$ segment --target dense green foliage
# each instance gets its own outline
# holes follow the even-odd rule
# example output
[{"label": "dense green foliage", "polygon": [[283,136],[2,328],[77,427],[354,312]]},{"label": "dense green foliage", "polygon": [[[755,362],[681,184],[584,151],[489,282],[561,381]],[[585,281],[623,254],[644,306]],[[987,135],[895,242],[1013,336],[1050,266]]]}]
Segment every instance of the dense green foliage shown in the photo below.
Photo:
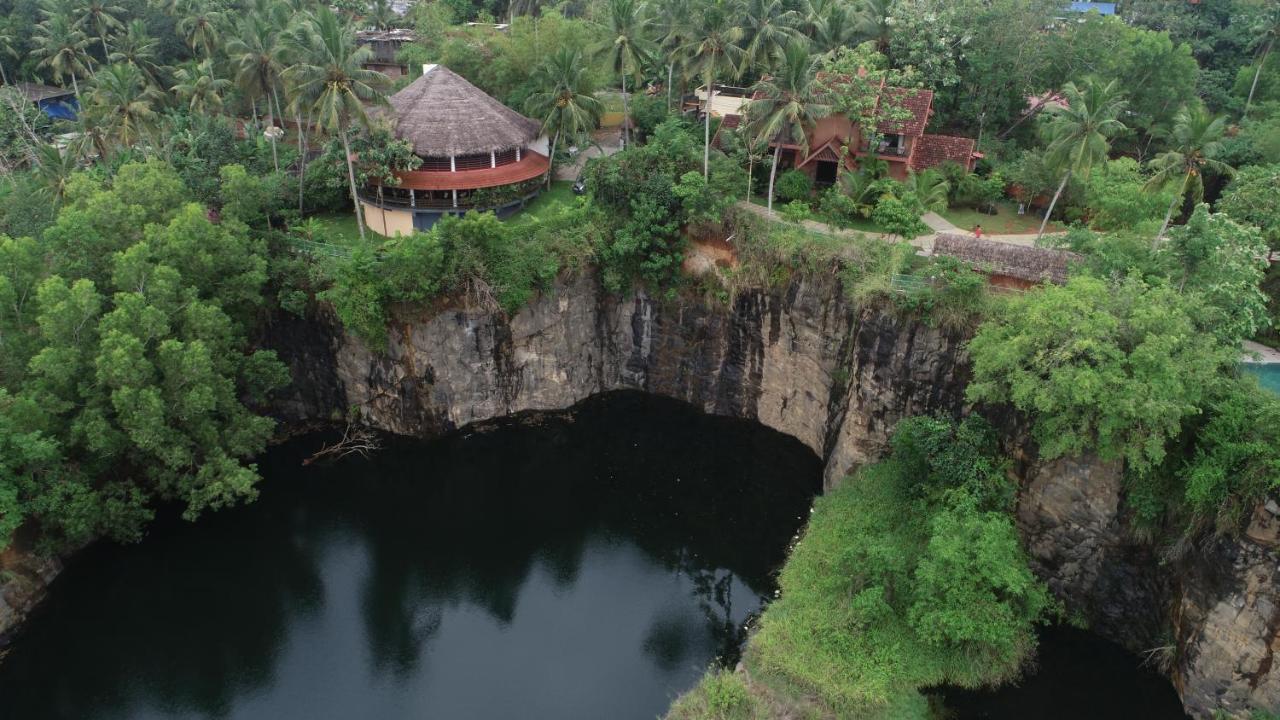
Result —
[{"label": "dense green foliage", "polygon": [[248,460],[262,450],[273,429],[273,421],[255,414],[244,402],[264,400],[267,392],[285,381],[284,368],[270,352],[250,351],[246,337],[262,298],[267,276],[266,245],[235,218],[212,223],[202,206],[186,203],[187,190],[174,170],[158,162],[123,166],[107,183],[84,176],[74,177],[57,218],[40,239],[0,237],[5,276],[0,279],[0,331],[7,340],[0,355],[0,445],[5,448],[0,485],[0,516],[9,531],[28,521],[39,523],[45,542],[78,544],[98,535],[136,538],[160,501],[180,501],[188,518],[253,495],[258,473]]},{"label": "dense green foliage", "polygon": [[841,717],[927,717],[918,689],[945,683],[973,687],[1015,678],[1035,645],[1035,625],[1050,615],[1054,606],[1045,587],[1030,572],[1011,517],[1015,488],[1008,478],[990,427],[975,417],[958,424],[932,418],[912,418],[897,425],[889,457],[863,470],[817,501],[807,530],[795,547],[780,577],[781,597],[768,608],[749,646],[746,661],[754,681],[786,694],[814,698]]}]

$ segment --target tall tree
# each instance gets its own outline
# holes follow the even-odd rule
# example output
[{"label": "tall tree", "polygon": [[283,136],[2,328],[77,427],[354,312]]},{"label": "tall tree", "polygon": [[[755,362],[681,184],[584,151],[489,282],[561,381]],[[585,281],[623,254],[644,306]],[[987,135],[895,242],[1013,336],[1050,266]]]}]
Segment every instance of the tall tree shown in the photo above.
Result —
[{"label": "tall tree", "polygon": [[321,126],[337,134],[343,144],[353,205],[361,238],[365,239],[365,231],[356,184],[354,167],[350,149],[350,134],[354,129],[368,125],[365,104],[385,104],[389,81],[386,75],[362,67],[372,54],[371,48],[357,44],[354,28],[327,7],[322,6],[312,15],[293,29],[285,38],[296,50],[296,63],[285,70],[283,75],[303,105]]},{"label": "tall tree", "polygon": [[1182,108],[1175,116],[1173,128],[1170,134],[1171,148],[1156,157],[1151,163],[1154,173],[1145,185],[1148,190],[1158,191],[1173,187],[1175,191],[1160,230],[1152,245],[1157,244],[1164,238],[1176,207],[1190,196],[1192,203],[1198,203],[1203,199],[1204,189],[1203,174],[1207,171],[1223,174],[1232,173],[1232,168],[1214,158],[1222,152],[1222,141],[1226,128],[1226,116],[1215,116],[1201,104]]},{"label": "tall tree", "polygon": [[549,185],[554,168],[554,158],[557,145],[562,137],[576,141],[583,140],[598,123],[604,107],[594,96],[589,74],[580,52],[563,46],[546,59],[534,72],[532,81],[538,89],[527,98],[525,105],[526,112],[541,121],[544,133],[552,137],[550,152],[552,163],[547,180]]},{"label": "tall tree", "polygon": [[124,33],[116,38],[113,49],[108,56],[109,63],[131,65],[138,68],[144,75],[150,85],[156,86],[160,84],[161,69],[158,60],[159,42],[148,34],[145,22],[139,19],[134,19],[126,27]]},{"label": "tall tree", "polygon": [[212,60],[207,58],[198,62],[193,61],[174,71],[175,84],[171,89],[187,104],[190,111],[196,114],[218,114],[223,108],[225,92],[232,86],[231,81],[217,73],[217,69]]},{"label": "tall tree", "polygon": [[716,80],[725,75],[735,73],[744,54],[741,44],[745,30],[738,24],[739,8],[734,0],[710,0],[702,9],[701,15],[697,17],[692,35],[682,52],[688,59],[692,73],[703,77],[706,93],[706,100],[704,104],[704,180],[709,176],[709,159],[710,127]]},{"label": "tall tree", "polygon": [[248,16],[240,23],[237,34],[226,43],[226,51],[232,67],[233,81],[238,89],[252,101],[256,118],[257,98],[266,100],[269,109],[274,99],[274,108],[270,112],[278,121],[283,115],[279,100],[278,91],[279,80],[284,68],[281,59],[277,33],[270,20],[255,13]]},{"label": "tall tree", "polygon": [[856,14],[850,6],[841,2],[810,2],[808,10],[808,21],[811,27],[811,37],[814,51],[822,54],[833,55],[840,47],[848,47],[856,45],[860,37],[860,30]]},{"label": "tall tree", "polygon": [[1113,80],[1105,84],[1090,77],[1081,87],[1072,82],[1066,83],[1062,92],[1065,102],[1050,107],[1046,133],[1048,138],[1047,157],[1049,164],[1063,172],[1062,179],[1047,209],[1037,235],[1037,240],[1042,237],[1053,209],[1073,174],[1086,178],[1094,167],[1106,161],[1110,148],[1110,138],[1125,128],[1124,124],[1118,119],[1126,104],[1119,91],[1117,81]]},{"label": "tall tree", "polygon": [[1246,102],[1244,114],[1248,114],[1262,71],[1275,44],[1280,35],[1280,4],[1271,3],[1264,9],[1251,28],[1250,32],[1253,38],[1250,46],[1258,50],[1257,66]]},{"label": "tall tree", "polygon": [[667,110],[671,111],[673,86],[677,69],[681,78],[682,93],[686,77],[685,66],[687,59],[683,53],[692,36],[694,9],[693,0],[669,0],[661,5],[649,5],[654,14],[653,22],[662,58],[666,64],[667,76]]},{"label": "tall tree", "polygon": [[109,58],[110,53],[107,43],[107,37],[111,32],[123,29],[124,25],[119,18],[127,13],[122,6],[108,4],[107,0],[80,0],[75,10],[78,16],[76,22],[77,27],[87,33],[91,31],[95,33],[101,44],[104,62]]},{"label": "tall tree", "polygon": [[193,0],[184,10],[183,15],[176,25],[188,45],[194,51],[201,51],[206,59],[210,58],[219,42],[224,15],[206,0]]},{"label": "tall tree", "polygon": [[894,0],[858,0],[855,16],[859,36],[865,41],[873,41],[877,51],[884,53],[888,48],[892,33],[891,8]]},{"label": "tall tree", "polygon": [[0,84],[9,85],[9,80],[7,74],[4,68],[4,61],[9,58],[18,58],[18,53],[16,47],[16,38],[10,25],[6,23],[0,26]]},{"label": "tall tree", "polygon": [[741,74],[752,69],[766,71],[779,61],[791,43],[802,37],[796,28],[800,20],[798,12],[788,9],[782,0],[746,0],[743,15],[743,53]]},{"label": "tall tree", "polygon": [[149,84],[144,74],[137,66],[126,64],[113,64],[99,70],[93,77],[88,104],[84,111],[100,115],[105,132],[115,144],[125,147],[131,147],[148,134],[157,118],[153,105],[162,99],[162,95]]},{"label": "tall tree", "polygon": [[602,47],[601,52],[608,60],[611,70],[620,76],[624,113],[623,130],[624,144],[629,146],[631,141],[630,135],[631,119],[627,86],[627,76],[636,74],[651,62],[653,51],[652,45],[646,34],[649,22],[646,16],[644,4],[641,0],[607,0],[607,30],[609,38],[607,44]]},{"label": "tall tree", "polygon": [[807,45],[799,41],[794,41],[786,47],[776,72],[758,81],[752,88],[753,98],[747,106],[747,125],[749,133],[761,144],[775,143],[769,179],[767,202],[768,212],[772,213],[774,186],[781,148],[784,141],[798,145],[802,156],[809,152],[809,131],[819,119],[830,113],[831,107],[821,102],[814,91],[815,61],[809,53]]},{"label": "tall tree", "polygon": [[65,77],[70,76],[74,90],[79,96],[77,77],[87,72],[89,58],[86,49],[89,42],[82,32],[76,28],[68,16],[60,12],[48,17],[35,27],[33,39],[34,48],[33,53],[39,60],[38,67],[47,68],[56,82],[62,82]]}]

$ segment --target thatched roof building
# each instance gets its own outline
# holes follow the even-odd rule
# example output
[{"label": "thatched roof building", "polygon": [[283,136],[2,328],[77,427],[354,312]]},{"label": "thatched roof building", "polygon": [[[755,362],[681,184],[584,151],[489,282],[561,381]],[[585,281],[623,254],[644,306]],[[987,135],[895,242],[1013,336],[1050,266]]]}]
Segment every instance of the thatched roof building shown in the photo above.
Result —
[{"label": "thatched roof building", "polygon": [[991,275],[1011,278],[1033,284],[1047,281],[1059,284],[1066,282],[1070,265],[1083,259],[1077,254],[1066,251],[1011,244],[951,233],[938,233],[934,243],[933,254],[952,257]]},{"label": "thatched roof building", "polygon": [[510,109],[446,67],[439,65],[426,65],[423,75],[395,94],[390,99],[390,118],[395,134],[413,145],[415,154],[425,157],[447,157],[502,152],[528,145],[540,136],[540,124]]}]

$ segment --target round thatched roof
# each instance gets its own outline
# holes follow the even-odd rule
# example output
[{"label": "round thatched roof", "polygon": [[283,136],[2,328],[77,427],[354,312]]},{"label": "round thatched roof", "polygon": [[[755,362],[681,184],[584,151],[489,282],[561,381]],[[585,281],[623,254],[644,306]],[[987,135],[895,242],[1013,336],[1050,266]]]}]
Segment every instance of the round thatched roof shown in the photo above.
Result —
[{"label": "round thatched roof", "polygon": [[426,157],[442,157],[503,151],[526,145],[540,135],[540,124],[510,109],[446,67],[439,65],[427,65],[423,75],[389,98],[391,120],[396,136],[412,143],[415,154]]}]

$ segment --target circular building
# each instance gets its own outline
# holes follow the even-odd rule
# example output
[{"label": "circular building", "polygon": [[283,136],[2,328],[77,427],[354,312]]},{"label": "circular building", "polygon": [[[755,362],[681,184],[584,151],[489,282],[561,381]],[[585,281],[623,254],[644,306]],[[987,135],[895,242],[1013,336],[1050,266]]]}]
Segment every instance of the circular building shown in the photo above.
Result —
[{"label": "circular building", "polygon": [[428,229],[444,214],[461,214],[469,210],[493,210],[501,215],[512,213],[537,194],[550,167],[546,142],[539,123],[510,109],[443,65],[425,65],[423,75],[389,98],[389,110],[382,111],[396,137],[409,142],[422,163],[418,170],[397,173],[398,184],[368,185],[360,193],[367,225],[374,231],[387,236]]}]

